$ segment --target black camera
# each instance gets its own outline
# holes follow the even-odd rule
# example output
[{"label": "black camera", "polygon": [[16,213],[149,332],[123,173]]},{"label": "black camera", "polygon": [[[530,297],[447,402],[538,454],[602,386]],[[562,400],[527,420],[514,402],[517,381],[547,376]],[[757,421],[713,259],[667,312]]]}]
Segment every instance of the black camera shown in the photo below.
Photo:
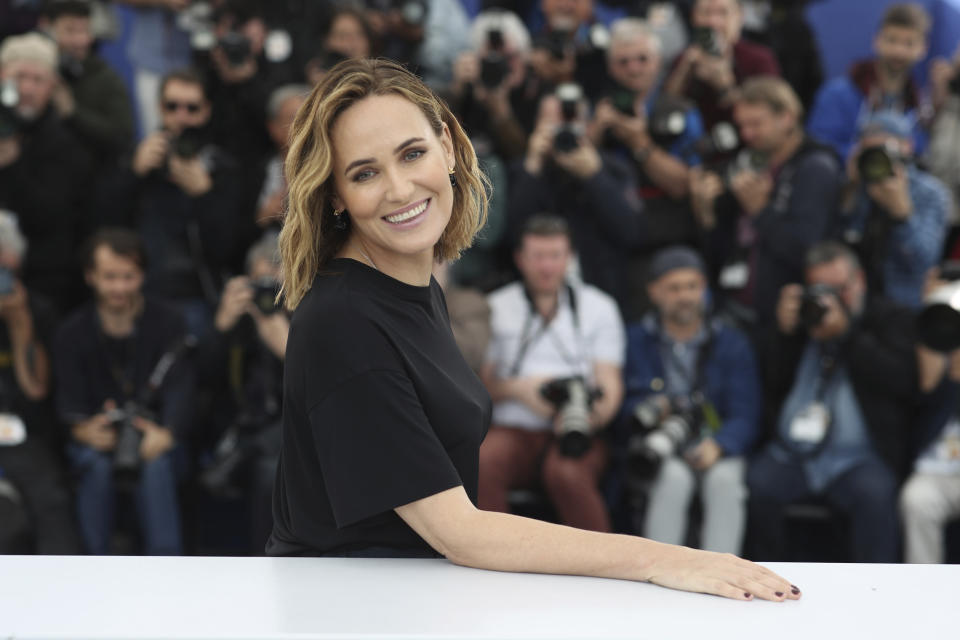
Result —
[{"label": "black camera", "polygon": [[255,280],[250,284],[253,290],[253,303],[260,312],[265,315],[270,315],[279,311],[282,305],[282,301],[278,300],[277,296],[280,289],[280,284],[276,279],[268,277]]},{"label": "black camera", "polygon": [[917,318],[917,332],[920,343],[936,351],[947,352],[960,348],[960,261],[953,260],[940,265],[939,278],[949,282],[930,293],[924,301],[924,306]]},{"label": "black camera", "polygon": [[726,157],[737,149],[740,145],[740,139],[735,126],[728,122],[719,122],[693,144],[693,151],[708,164],[716,164],[720,158]]},{"label": "black camera", "polygon": [[711,27],[705,26],[698,26],[692,28],[691,37],[691,41],[697,46],[710,56],[719,57],[723,54],[718,34]]},{"label": "black camera", "polygon": [[243,65],[250,57],[252,53],[251,42],[245,35],[234,31],[230,31],[225,34],[219,39],[217,44],[222,51],[229,65],[233,67],[237,67]]},{"label": "black camera", "polygon": [[591,408],[595,400],[602,396],[602,391],[598,389],[589,389],[581,376],[551,380],[540,388],[541,395],[555,407],[560,418],[560,433],[559,448],[562,455],[574,458],[582,456],[590,447],[591,436],[589,419]]},{"label": "black camera", "polygon": [[804,288],[798,313],[800,325],[808,332],[821,324],[828,310],[827,306],[823,301],[823,296],[833,296],[839,300],[839,292],[834,288],[825,284],[813,284]]},{"label": "black camera", "polygon": [[661,395],[650,396],[636,405],[633,414],[635,432],[630,438],[627,445],[627,467],[631,476],[635,481],[644,482],[652,481],[658,473],[664,460],[689,447],[699,439],[701,427],[704,421],[703,412],[704,396],[697,392],[688,397],[680,396],[670,399]]},{"label": "black camera", "polygon": [[684,100],[668,96],[664,94],[657,99],[652,108],[648,120],[647,126],[650,136],[655,143],[663,147],[668,147],[681,137],[687,131],[687,113],[691,105]]},{"label": "black camera", "polygon": [[198,127],[185,127],[171,142],[171,152],[176,156],[185,159],[190,159],[196,157],[202,149],[205,143],[205,138],[203,130]]},{"label": "black camera", "polygon": [[120,484],[128,488],[134,485],[138,479],[141,467],[140,447],[143,436],[142,432],[134,425],[134,419],[141,416],[148,416],[137,403],[130,401],[122,407],[110,411],[106,414],[117,434],[116,444],[112,456],[113,471],[116,481]]},{"label": "black camera", "polygon": [[884,180],[895,175],[895,167],[904,161],[894,144],[890,144],[869,146],[862,149],[857,157],[857,166],[860,177],[863,182],[869,184]]},{"label": "black camera", "polygon": [[534,48],[545,49],[556,61],[563,60],[568,51],[572,51],[572,31],[564,29],[551,29],[534,40]]},{"label": "black camera", "polygon": [[487,33],[487,54],[481,59],[480,78],[481,84],[488,89],[494,89],[500,86],[506,78],[509,72],[507,59],[503,52],[504,46],[503,32],[499,29],[490,29]]},{"label": "black camera", "polygon": [[16,109],[19,104],[20,97],[16,82],[13,80],[5,80],[0,87],[0,139],[4,139],[12,137],[20,131],[23,125],[23,121]]},{"label": "black camera", "polygon": [[618,112],[629,117],[636,117],[637,115],[635,108],[636,94],[630,90],[624,89],[618,89],[610,94],[609,98],[612,105]]},{"label": "black camera", "polygon": [[580,104],[583,96],[582,89],[575,83],[565,83],[557,87],[556,95],[560,102],[562,123],[555,134],[553,147],[559,152],[568,152],[575,150],[579,145],[580,130],[576,124],[578,117]]}]

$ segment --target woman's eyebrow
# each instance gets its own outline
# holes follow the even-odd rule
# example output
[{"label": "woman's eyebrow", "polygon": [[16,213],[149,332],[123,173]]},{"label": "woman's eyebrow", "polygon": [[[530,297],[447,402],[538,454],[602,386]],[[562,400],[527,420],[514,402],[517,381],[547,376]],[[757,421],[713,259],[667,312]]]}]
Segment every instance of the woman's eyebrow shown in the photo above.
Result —
[{"label": "woman's eyebrow", "polygon": [[[344,174],[348,173],[353,168],[365,164],[374,162],[375,160],[371,158],[366,158],[353,161],[344,169]],[[404,148],[413,143],[423,141],[423,138],[415,137],[407,140],[398,145],[394,150],[394,153],[398,153]]]}]

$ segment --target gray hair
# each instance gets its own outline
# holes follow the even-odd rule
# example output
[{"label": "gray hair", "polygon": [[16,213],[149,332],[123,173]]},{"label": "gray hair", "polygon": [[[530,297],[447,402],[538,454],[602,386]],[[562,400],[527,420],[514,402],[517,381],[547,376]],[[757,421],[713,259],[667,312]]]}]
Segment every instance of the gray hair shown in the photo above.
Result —
[{"label": "gray hair", "polygon": [[269,230],[262,234],[264,235],[248,249],[245,260],[246,270],[248,274],[257,260],[265,260],[275,267],[280,267],[282,263],[279,250],[278,239],[279,234],[275,231]]},{"label": "gray hair", "polygon": [[856,253],[847,245],[841,242],[834,240],[827,240],[819,243],[810,248],[807,252],[805,258],[805,268],[809,269],[834,262],[836,260],[841,259],[845,260],[854,272],[862,270],[860,261]]},{"label": "gray hair", "polygon": [[498,29],[502,32],[504,44],[513,48],[524,56],[531,50],[531,38],[528,29],[517,15],[513,12],[497,9],[491,9],[482,12],[476,16],[471,27],[471,44],[475,51],[485,48],[488,36],[488,32],[492,29]]},{"label": "gray hair", "polygon": [[301,98],[305,100],[311,91],[311,87],[304,84],[288,84],[279,87],[272,92],[268,100],[266,112],[268,121],[275,120],[284,104],[288,100],[292,98]]},{"label": "gray hair", "polygon": [[28,243],[19,228],[18,219],[16,215],[8,210],[0,209],[0,251],[9,251],[14,253],[21,257],[25,255]]},{"label": "gray hair", "polygon": [[608,58],[615,45],[633,42],[639,39],[646,39],[659,56],[662,46],[660,37],[651,27],[647,21],[636,17],[625,17],[612,22],[610,33],[611,40],[607,52]]}]

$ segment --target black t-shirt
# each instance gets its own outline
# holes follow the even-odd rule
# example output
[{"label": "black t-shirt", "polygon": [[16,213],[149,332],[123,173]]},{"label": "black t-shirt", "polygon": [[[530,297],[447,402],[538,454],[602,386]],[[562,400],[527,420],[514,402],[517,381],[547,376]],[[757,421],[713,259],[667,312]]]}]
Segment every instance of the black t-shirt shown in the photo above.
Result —
[{"label": "black t-shirt", "polygon": [[410,286],[351,259],[335,259],[320,274],[292,317],[284,372],[283,443],[274,495],[274,529],[266,548],[269,555],[327,555],[378,547],[398,550],[398,554],[431,553],[430,547],[394,513],[394,508],[461,485],[476,504],[479,447],[489,425],[492,404],[484,386],[465,362],[453,338],[442,290],[434,279],[428,287]]}]

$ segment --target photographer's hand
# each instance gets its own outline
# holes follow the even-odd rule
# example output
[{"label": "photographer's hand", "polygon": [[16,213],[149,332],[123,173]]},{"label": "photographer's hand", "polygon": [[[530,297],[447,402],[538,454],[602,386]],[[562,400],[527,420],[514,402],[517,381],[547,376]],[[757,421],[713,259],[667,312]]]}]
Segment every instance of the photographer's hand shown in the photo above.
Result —
[{"label": "photographer's hand", "polygon": [[745,213],[752,217],[760,213],[768,204],[773,188],[773,181],[769,174],[746,170],[740,172],[731,179],[730,187]]},{"label": "photographer's hand", "polygon": [[526,156],[524,163],[525,170],[530,174],[535,176],[539,176],[542,170],[546,156],[550,153],[553,148],[553,140],[555,125],[552,120],[542,119],[528,140]]},{"label": "photographer's hand", "polygon": [[803,293],[803,286],[798,284],[790,284],[785,286],[781,289],[779,298],[776,309],[776,314],[778,325],[780,332],[786,335],[793,335],[796,331],[799,325],[799,314]]},{"label": "photographer's hand", "polygon": [[684,456],[690,466],[699,471],[704,471],[714,465],[722,456],[723,451],[719,444],[712,438],[709,437],[704,439],[696,446],[685,452]]},{"label": "photographer's hand", "polygon": [[584,181],[590,179],[602,169],[602,161],[595,147],[585,137],[581,137],[576,148],[568,152],[554,151],[554,158],[557,165],[566,172]]},{"label": "photographer's hand", "polygon": [[847,332],[850,326],[850,320],[847,312],[841,304],[837,295],[827,294],[819,297],[820,303],[826,308],[826,312],[818,325],[809,330],[809,335],[814,339],[820,341],[828,340],[842,336]]},{"label": "photographer's hand", "polygon": [[72,90],[62,77],[58,77],[56,86],[51,96],[51,100],[56,111],[63,120],[69,118],[75,113],[76,107],[76,101]]},{"label": "photographer's hand", "polygon": [[170,180],[178,186],[190,197],[199,197],[210,191],[213,187],[212,178],[201,160],[197,157],[186,159],[175,156],[171,156],[168,162]]},{"label": "photographer's hand", "polygon": [[139,416],[133,417],[133,426],[143,433],[139,451],[142,459],[147,462],[151,461],[173,448],[174,442],[173,432],[170,429],[163,427],[148,419]]},{"label": "photographer's hand", "polygon": [[528,376],[530,377],[502,379],[498,383],[498,393],[490,393],[492,395],[520,402],[539,415],[546,418],[552,418],[556,412],[555,407],[541,395],[540,389],[543,385],[551,380],[552,376]]},{"label": "photographer's hand", "polygon": [[17,136],[11,136],[0,140],[0,170],[14,164],[19,159],[21,152],[21,146]]},{"label": "photographer's hand", "polygon": [[146,137],[138,146],[133,159],[132,170],[137,176],[142,177],[148,173],[163,166],[169,152],[169,139],[166,133],[157,131]]},{"label": "photographer's hand", "polygon": [[248,303],[248,311],[255,323],[259,337],[271,352],[280,360],[284,360],[290,325],[287,315],[281,311],[265,315],[253,304]]},{"label": "photographer's hand", "polygon": [[116,405],[114,401],[108,399],[103,406],[103,412],[93,416],[72,426],[71,433],[75,440],[96,450],[104,452],[112,451],[116,444],[116,431],[106,413],[115,409]]},{"label": "photographer's hand", "polygon": [[480,62],[476,52],[470,51],[466,51],[457,58],[452,68],[453,77],[451,87],[452,93],[457,96],[462,96],[468,85],[472,85],[476,88],[479,84],[480,72]]},{"label": "photographer's hand", "polygon": [[236,276],[227,282],[216,313],[214,321],[216,330],[224,334],[232,330],[243,314],[247,312],[253,299],[253,290],[250,285],[249,277],[243,276]]},{"label": "photographer's hand", "polygon": [[705,171],[700,167],[692,167],[689,172],[688,184],[691,206],[696,220],[700,227],[706,231],[712,230],[716,225],[716,217],[715,206],[716,200],[724,191],[723,181],[717,174],[711,171]]},{"label": "photographer's hand", "polygon": [[894,176],[885,179],[866,186],[868,196],[878,205],[886,211],[895,221],[904,221],[912,215],[913,207],[909,191],[909,184],[906,170],[901,164],[894,167]]}]

